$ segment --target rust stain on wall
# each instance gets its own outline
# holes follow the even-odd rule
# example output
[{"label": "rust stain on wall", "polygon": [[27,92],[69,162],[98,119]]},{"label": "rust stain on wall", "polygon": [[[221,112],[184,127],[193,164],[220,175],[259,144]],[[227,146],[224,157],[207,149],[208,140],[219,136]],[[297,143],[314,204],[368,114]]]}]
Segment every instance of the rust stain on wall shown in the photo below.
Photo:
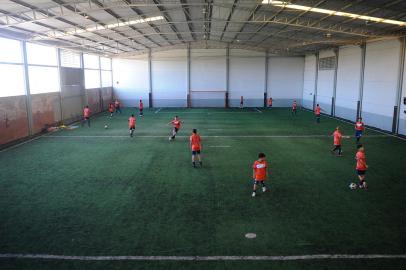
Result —
[{"label": "rust stain on wall", "polygon": [[16,96],[14,97],[4,97],[0,98],[0,144],[4,144],[12,141],[26,137],[29,135],[27,115],[26,106],[26,96]]},{"label": "rust stain on wall", "polygon": [[59,93],[48,93],[44,94],[37,94],[31,96],[32,102],[33,126],[33,130],[35,134],[42,131],[48,127],[55,124],[60,121],[60,106]]}]

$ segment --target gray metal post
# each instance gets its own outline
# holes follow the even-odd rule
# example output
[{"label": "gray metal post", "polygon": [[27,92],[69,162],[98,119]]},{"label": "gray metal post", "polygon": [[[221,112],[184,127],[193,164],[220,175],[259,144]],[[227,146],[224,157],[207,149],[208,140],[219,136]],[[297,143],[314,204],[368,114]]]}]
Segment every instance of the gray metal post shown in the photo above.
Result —
[{"label": "gray metal post", "polygon": [[319,61],[319,52],[317,52],[316,55],[316,63],[315,80],[315,87],[314,91],[313,106],[313,110],[315,109],[317,101],[317,97],[318,83],[318,77]]},{"label": "gray metal post", "polygon": [[359,92],[357,114],[357,118],[362,116],[362,110],[363,92],[364,84],[365,66],[365,61],[366,49],[366,45],[364,42],[361,46],[361,66],[360,77]]},{"label": "gray metal post", "polygon": [[60,108],[60,120],[63,124],[64,117],[63,119],[63,109],[62,92],[62,88],[61,71],[61,50],[59,47],[57,50],[57,64],[58,68],[59,84],[59,94],[60,100],[59,98]]},{"label": "gray metal post", "polygon": [[152,92],[152,87],[153,89],[152,82],[152,56],[151,49],[149,49],[148,52],[148,67],[149,85],[149,94],[148,92],[149,98],[149,107],[151,108],[153,107]]},{"label": "gray metal post", "polygon": [[84,66],[84,58],[83,53],[80,53],[81,62],[82,78],[82,91],[83,89],[82,98],[82,108],[87,105],[88,105],[88,98],[86,89],[85,84]]},{"label": "gray metal post", "polygon": [[26,42],[22,42],[22,49],[24,68],[25,85],[26,103],[26,107],[28,123],[28,128],[29,134],[30,136],[34,134],[33,127],[32,105],[32,102],[30,90],[29,75],[28,68],[27,55]]},{"label": "gray metal post", "polygon": [[99,92],[98,90],[99,94],[99,107],[101,113],[103,110],[103,106],[102,89],[102,80],[101,63],[101,58],[102,57],[98,56],[99,62]]},{"label": "gray metal post", "polygon": [[337,81],[338,63],[339,53],[339,49],[338,48],[334,49],[334,51],[336,60],[335,63],[334,80],[333,90],[332,105],[331,115],[334,116],[335,116],[335,111],[336,97]]},{"label": "gray metal post", "polygon": [[187,46],[187,107],[191,107],[191,98],[190,94],[191,90],[191,52],[190,43],[188,43]]},{"label": "gray metal post", "polygon": [[226,51],[226,92],[225,99],[226,97],[225,103],[225,107],[228,108],[229,106],[229,78],[230,73],[229,69],[230,63],[230,51],[229,44],[227,44]]},{"label": "gray metal post", "polygon": [[396,102],[397,102],[396,106],[397,106],[396,122],[395,124],[396,126],[395,131],[397,135],[399,132],[400,112],[400,111],[402,96],[403,80],[405,63],[406,51],[406,37],[403,37],[400,39],[401,43],[401,48],[400,55],[398,80],[397,89],[397,98]]},{"label": "gray metal post", "polygon": [[[265,76],[264,93],[264,105],[265,109],[267,107],[268,91],[268,79],[269,61],[269,51],[267,50],[265,54]],[[269,96],[270,98],[270,95]]]}]

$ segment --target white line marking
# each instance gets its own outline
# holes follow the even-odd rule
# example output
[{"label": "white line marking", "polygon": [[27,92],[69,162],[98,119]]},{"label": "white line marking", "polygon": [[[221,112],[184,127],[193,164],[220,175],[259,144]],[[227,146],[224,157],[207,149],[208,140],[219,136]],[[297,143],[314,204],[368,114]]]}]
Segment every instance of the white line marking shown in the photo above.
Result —
[{"label": "white line marking", "polygon": [[159,109],[155,111],[155,114],[159,113],[162,109],[163,108],[159,108]]},{"label": "white line marking", "polygon": [[217,146],[209,146],[207,147],[218,148],[228,148],[232,146],[223,146],[219,145]]},{"label": "white line marking", "polygon": [[262,111],[255,107],[256,108],[254,108],[257,112],[262,113]]},{"label": "white line marking", "polygon": [[302,255],[280,256],[131,256],[133,255],[125,256],[70,256],[46,254],[15,254],[9,253],[7,254],[0,254],[0,258],[7,259],[35,259],[58,260],[89,261],[287,261],[310,260],[335,260],[339,259],[343,260],[374,259],[406,259],[406,254],[322,254]]},{"label": "white line marking", "polygon": [[[204,138],[325,138],[332,137],[329,135],[209,135],[200,137]],[[129,136],[119,135],[110,136],[106,135],[73,135],[69,136],[61,135],[49,135],[43,137],[48,138],[129,138]],[[134,137],[143,138],[166,138],[169,136],[163,135],[137,135]],[[376,138],[387,137],[387,135],[367,135],[363,137]],[[177,135],[176,138],[189,138],[189,136]]]}]

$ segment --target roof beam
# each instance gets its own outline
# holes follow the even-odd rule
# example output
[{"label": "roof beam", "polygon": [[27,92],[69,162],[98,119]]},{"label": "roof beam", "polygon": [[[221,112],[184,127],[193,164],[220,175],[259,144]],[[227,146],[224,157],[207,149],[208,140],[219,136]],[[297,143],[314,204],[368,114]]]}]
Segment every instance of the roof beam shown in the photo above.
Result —
[{"label": "roof beam", "polygon": [[190,33],[194,41],[196,41],[196,36],[193,30],[193,26],[191,22],[192,19],[190,14],[190,10],[186,0],[180,0],[181,7],[184,13],[187,23]]},{"label": "roof beam", "polygon": [[234,0],[233,5],[230,11],[229,15],[227,19],[227,21],[223,29],[220,39],[221,42],[224,36],[224,34],[229,24],[229,22],[231,19],[237,4],[238,0]]},{"label": "roof beam", "polygon": [[[170,23],[172,22],[172,18],[171,17],[163,5],[164,4],[161,4],[160,0],[152,0],[155,4],[156,6],[160,11],[167,21]],[[183,43],[185,43],[185,41],[182,36],[177,32],[179,32],[175,25],[174,24],[170,24],[170,28],[176,33],[179,40],[180,41]]]}]

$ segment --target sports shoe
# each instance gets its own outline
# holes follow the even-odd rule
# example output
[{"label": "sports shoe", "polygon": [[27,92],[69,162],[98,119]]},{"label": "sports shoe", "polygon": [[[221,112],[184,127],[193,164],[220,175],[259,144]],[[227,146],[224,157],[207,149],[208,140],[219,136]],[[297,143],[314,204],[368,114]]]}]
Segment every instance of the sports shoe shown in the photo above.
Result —
[{"label": "sports shoe", "polygon": [[256,193],[254,191],[251,196],[254,197],[256,196]]},{"label": "sports shoe", "polygon": [[266,187],[262,187],[262,191],[265,192],[266,192],[267,188],[266,190]]}]

